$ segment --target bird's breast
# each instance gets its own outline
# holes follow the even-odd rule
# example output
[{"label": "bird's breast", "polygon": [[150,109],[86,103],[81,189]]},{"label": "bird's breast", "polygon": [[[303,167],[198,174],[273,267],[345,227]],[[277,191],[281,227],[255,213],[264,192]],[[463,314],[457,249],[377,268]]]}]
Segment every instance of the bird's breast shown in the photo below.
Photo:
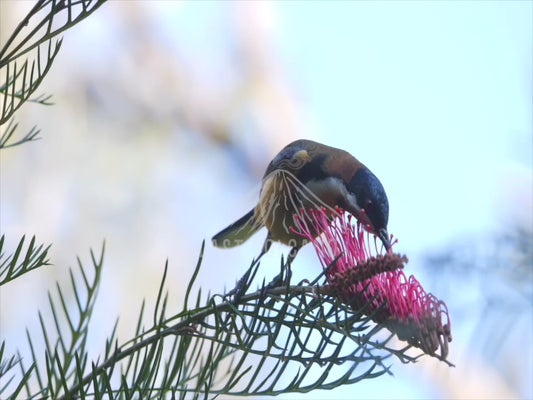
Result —
[{"label": "bird's breast", "polygon": [[328,177],[328,178],[317,180],[311,180],[306,183],[307,188],[323,203],[322,206],[330,206],[328,207],[342,206],[346,203],[353,207],[358,207],[356,199],[354,194],[347,191],[346,186],[340,178],[334,177]]},{"label": "bird's breast", "polygon": [[295,214],[301,214],[301,208],[312,208],[331,207],[340,206],[344,208],[350,208],[353,212],[359,210],[355,196],[347,191],[346,187],[340,178],[333,177],[317,180],[310,180],[304,184],[292,175],[284,173],[278,173],[264,179],[259,201],[255,211],[255,217],[264,223],[267,228],[272,239],[291,246],[303,245],[303,238],[293,232],[290,227],[296,227]]}]

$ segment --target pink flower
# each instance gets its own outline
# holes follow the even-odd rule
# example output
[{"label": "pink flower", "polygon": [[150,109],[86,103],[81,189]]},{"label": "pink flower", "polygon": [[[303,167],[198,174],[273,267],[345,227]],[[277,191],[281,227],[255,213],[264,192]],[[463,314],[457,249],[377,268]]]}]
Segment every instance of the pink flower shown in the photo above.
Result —
[{"label": "pink flower", "polygon": [[[429,354],[445,360],[448,354],[448,342],[452,341],[449,314],[446,304],[431,294],[427,293],[413,275],[407,278],[402,269],[408,258],[390,251],[382,255],[376,239],[372,242],[361,224],[341,209],[329,210],[324,209],[302,209],[302,215],[296,216],[296,228],[292,230],[311,241],[326,272],[327,284],[324,289],[326,293],[334,295],[355,310],[363,310],[377,323],[382,324],[401,339]],[[321,232],[319,236],[314,237],[314,232]],[[440,358],[436,353],[440,349]]]}]

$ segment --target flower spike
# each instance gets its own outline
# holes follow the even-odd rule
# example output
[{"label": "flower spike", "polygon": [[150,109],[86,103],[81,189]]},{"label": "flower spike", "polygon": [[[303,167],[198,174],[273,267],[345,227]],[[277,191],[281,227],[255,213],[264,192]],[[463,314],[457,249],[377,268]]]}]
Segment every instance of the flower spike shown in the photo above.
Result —
[{"label": "flower spike", "polygon": [[295,216],[296,227],[292,228],[293,232],[309,240],[313,245],[326,274],[327,284],[324,289],[326,293],[333,295],[356,310],[365,309],[376,323],[384,325],[400,339],[406,341],[411,345],[419,348],[427,354],[446,360],[448,353],[448,343],[452,340],[450,319],[446,304],[430,293],[426,293],[422,286],[414,276],[407,278],[402,269],[408,260],[406,256],[393,253],[392,248],[398,240],[391,241],[391,249],[382,255],[376,245],[371,246],[368,231],[349,214],[339,208],[333,209],[302,209],[300,214]]}]

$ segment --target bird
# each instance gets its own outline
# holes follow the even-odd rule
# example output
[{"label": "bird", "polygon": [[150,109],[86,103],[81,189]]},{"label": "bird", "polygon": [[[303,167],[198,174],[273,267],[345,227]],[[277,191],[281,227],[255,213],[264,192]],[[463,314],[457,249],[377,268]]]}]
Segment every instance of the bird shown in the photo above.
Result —
[{"label": "bird", "polygon": [[[389,213],[389,203],[383,186],[376,176],[362,163],[347,151],[306,139],[299,139],[285,146],[269,163],[263,176],[259,198],[256,206],[242,217],[212,237],[213,246],[221,248],[230,248],[242,244],[260,229],[266,227],[268,232],[260,257],[267,252],[273,242],[280,242],[291,247],[293,255],[308,241],[293,230],[296,215],[302,217],[302,210],[323,207],[334,209],[338,207],[351,214],[361,222],[366,230],[378,237],[388,252],[391,246],[387,228]],[[317,237],[321,232],[314,232]]]}]

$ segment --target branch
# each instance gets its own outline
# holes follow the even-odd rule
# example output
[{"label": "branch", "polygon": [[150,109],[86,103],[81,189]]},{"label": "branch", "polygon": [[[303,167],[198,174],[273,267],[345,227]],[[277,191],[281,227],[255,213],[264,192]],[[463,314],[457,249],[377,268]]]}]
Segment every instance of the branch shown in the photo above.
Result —
[{"label": "branch", "polygon": [[[59,34],[72,27],[90,15],[107,0],[39,0],[26,16],[18,25],[0,50],[0,75],[4,79],[0,84],[0,126],[9,122],[8,129],[0,136],[0,149],[15,146],[34,139],[39,131],[34,128],[20,140],[7,144],[17,127],[12,118],[15,112],[27,101],[33,102],[43,105],[51,105],[51,95],[42,94],[36,97],[32,97],[50,70],[62,44],[62,38],[55,39]],[[19,60],[25,56],[24,60]]]},{"label": "branch", "polygon": [[6,130],[0,137],[0,149],[6,149],[4,148],[14,147],[21,144],[25,142],[36,140],[39,138],[37,136],[41,131],[34,126],[31,129],[23,138],[13,142],[9,143],[12,138],[14,133],[18,126],[18,124],[13,124],[13,120],[11,120]]},{"label": "branch", "polygon": [[[20,23],[6,42],[0,51],[0,69],[11,62],[34,49],[75,25],[82,20],[86,18],[108,0],[39,0]],[[23,31],[28,28],[32,19],[36,18],[41,11],[49,9],[48,11],[25,36],[22,36]],[[55,17],[66,14],[66,21],[57,27],[54,27],[54,22],[59,19]],[[39,38],[34,38],[44,29],[45,33]],[[15,45],[16,39],[20,39],[19,43]]]},{"label": "branch", "polygon": [[[322,286],[280,284],[273,287],[264,284],[257,290],[234,299],[218,295],[209,297],[205,305],[201,306],[201,291],[191,309],[186,300],[181,312],[169,318],[164,317],[167,298],[163,293],[166,268],[154,311],[154,325],[148,331],[142,331],[140,323],[144,309],[143,305],[135,338],[110,352],[106,345],[107,358],[99,364],[95,364],[89,372],[68,389],[59,399],[67,399],[86,393],[90,385],[105,393],[134,392],[144,399],[167,392],[187,394],[275,395],[284,392],[305,392],[318,388],[327,389],[387,373],[390,369],[382,362],[391,355],[386,345],[390,338],[383,342],[370,340],[381,328],[368,331],[373,315],[367,316],[339,303],[332,297],[323,295]],[[112,380],[112,371],[117,370],[117,365],[122,365],[120,389],[105,389],[103,382]],[[201,256],[185,295],[187,301],[201,264]],[[251,267],[252,271],[244,289],[248,289],[260,264],[254,263]],[[401,350],[396,350],[396,355],[404,362],[414,361]],[[170,352],[164,352],[165,338],[174,338]],[[373,354],[381,349],[382,354]]]},{"label": "branch", "polygon": [[35,236],[33,236],[25,252],[23,251],[25,239],[25,236],[22,237],[14,253],[10,255],[6,256],[4,250],[5,235],[2,235],[0,239],[0,286],[1,286],[31,271],[41,267],[49,265],[48,252],[49,251],[51,244],[46,247],[42,244],[37,246]]},{"label": "branch", "polygon": [[[395,348],[391,341],[393,334],[382,335],[384,324],[373,323],[381,309],[372,310],[366,305],[359,310],[332,297],[323,272],[310,283],[291,284],[290,278],[261,284],[250,290],[256,279],[259,263],[254,261],[245,277],[238,284],[238,295],[232,298],[227,295],[202,295],[201,288],[194,299],[192,293],[202,262],[204,243],[195,269],[184,296],[184,303],[180,312],[167,317],[168,294],[165,290],[167,263],[155,305],[150,329],[144,329],[145,303],[141,305],[136,329],[132,339],[119,344],[116,338],[116,323],[106,342],[102,360],[92,361],[85,347],[89,331],[89,322],[101,278],[104,254],[97,259],[91,252],[95,273],[90,280],[81,262],[78,277],[71,273],[71,282],[75,299],[75,307],[68,307],[63,288],[58,284],[56,295],[49,298],[53,319],[48,321],[39,314],[45,346],[38,347],[27,333],[33,361],[29,368],[24,368],[20,360],[23,385],[29,398],[44,397],[59,399],[94,397],[159,398],[169,396],[183,398],[210,397],[224,394],[236,396],[255,395],[267,396],[290,392],[306,392],[316,389],[328,389],[390,373],[386,360],[393,355],[405,363],[413,362],[418,358],[405,353],[413,347]],[[44,348],[45,367],[39,360],[39,348]],[[282,271],[289,271],[290,261],[282,264]],[[32,389],[36,380],[39,390]],[[83,284],[78,284],[80,273]]]}]

